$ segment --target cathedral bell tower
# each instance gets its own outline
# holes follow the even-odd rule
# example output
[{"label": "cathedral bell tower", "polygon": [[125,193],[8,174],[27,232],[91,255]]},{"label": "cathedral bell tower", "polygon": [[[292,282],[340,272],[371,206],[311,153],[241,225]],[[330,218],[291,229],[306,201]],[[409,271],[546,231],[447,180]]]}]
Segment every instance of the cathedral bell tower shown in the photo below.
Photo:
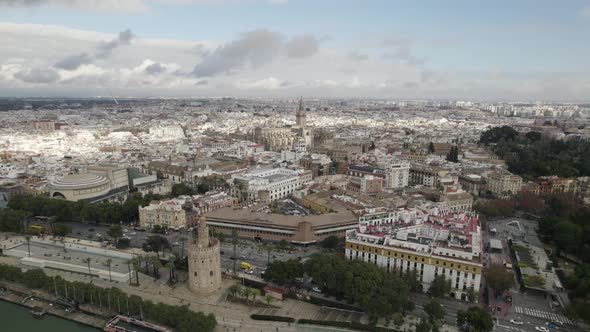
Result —
[{"label": "cathedral bell tower", "polygon": [[298,109],[296,115],[296,125],[301,128],[305,127],[306,125],[306,112],[304,108],[302,96],[299,101],[299,104]]}]

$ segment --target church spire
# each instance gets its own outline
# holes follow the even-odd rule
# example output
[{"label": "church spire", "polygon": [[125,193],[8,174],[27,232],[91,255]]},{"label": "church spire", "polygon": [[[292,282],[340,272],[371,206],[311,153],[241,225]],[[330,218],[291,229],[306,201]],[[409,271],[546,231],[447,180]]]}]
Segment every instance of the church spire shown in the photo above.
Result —
[{"label": "church spire", "polygon": [[301,127],[305,127],[306,125],[306,114],[303,103],[303,99],[304,98],[300,97],[298,109],[296,113],[296,122],[297,126]]}]

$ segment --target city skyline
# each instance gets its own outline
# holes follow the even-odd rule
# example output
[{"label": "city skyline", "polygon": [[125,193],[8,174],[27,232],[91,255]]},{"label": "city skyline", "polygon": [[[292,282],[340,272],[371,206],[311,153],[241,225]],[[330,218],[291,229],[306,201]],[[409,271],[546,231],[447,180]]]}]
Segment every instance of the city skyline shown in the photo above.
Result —
[{"label": "city skyline", "polygon": [[561,101],[586,102],[590,86],[585,60],[590,56],[590,50],[584,39],[590,29],[590,2],[572,1],[558,6],[552,1],[522,1],[516,4],[503,1],[483,6],[465,1],[411,3],[407,2],[303,1],[252,0],[219,1],[187,0],[165,1],[80,1],[50,0],[28,1],[0,1],[0,32],[4,37],[4,47],[0,55],[0,89],[2,96],[133,97],[214,97],[218,96],[292,98],[302,95],[318,98],[361,98]]}]

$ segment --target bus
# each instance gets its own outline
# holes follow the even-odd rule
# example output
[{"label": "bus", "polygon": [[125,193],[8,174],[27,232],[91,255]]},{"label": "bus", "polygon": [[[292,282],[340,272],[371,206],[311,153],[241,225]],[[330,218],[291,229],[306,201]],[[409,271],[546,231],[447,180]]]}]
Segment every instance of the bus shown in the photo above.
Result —
[{"label": "bus", "polygon": [[42,233],[46,230],[45,229],[43,226],[37,225],[30,225],[28,228],[28,230],[29,232],[37,234]]}]

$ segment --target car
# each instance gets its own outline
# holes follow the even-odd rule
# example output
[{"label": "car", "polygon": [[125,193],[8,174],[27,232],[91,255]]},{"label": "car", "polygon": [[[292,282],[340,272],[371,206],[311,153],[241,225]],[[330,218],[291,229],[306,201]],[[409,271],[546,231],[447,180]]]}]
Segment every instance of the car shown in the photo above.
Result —
[{"label": "car", "polygon": [[541,326],[537,326],[536,328],[535,326],[535,330],[541,332],[549,332],[549,329],[545,327]]},{"label": "car", "polygon": [[103,236],[99,233],[94,234],[98,237],[102,237]]},{"label": "car", "polygon": [[136,232],[132,232],[130,233],[129,234],[129,235],[134,236],[138,235],[137,234]]},{"label": "car", "polygon": [[322,290],[318,287],[314,287],[313,286],[312,291],[319,293],[322,293]]},{"label": "car", "polygon": [[254,272],[254,270],[250,269],[246,269],[244,272],[248,274],[253,274]]},{"label": "car", "polygon": [[512,319],[509,321],[513,324],[518,325],[523,325],[523,321],[521,321],[516,319]]},{"label": "car", "polygon": [[225,253],[222,249],[220,252],[220,255],[224,255]]},{"label": "car", "polygon": [[178,246],[181,244],[178,242],[173,242],[172,245],[174,246]]}]

